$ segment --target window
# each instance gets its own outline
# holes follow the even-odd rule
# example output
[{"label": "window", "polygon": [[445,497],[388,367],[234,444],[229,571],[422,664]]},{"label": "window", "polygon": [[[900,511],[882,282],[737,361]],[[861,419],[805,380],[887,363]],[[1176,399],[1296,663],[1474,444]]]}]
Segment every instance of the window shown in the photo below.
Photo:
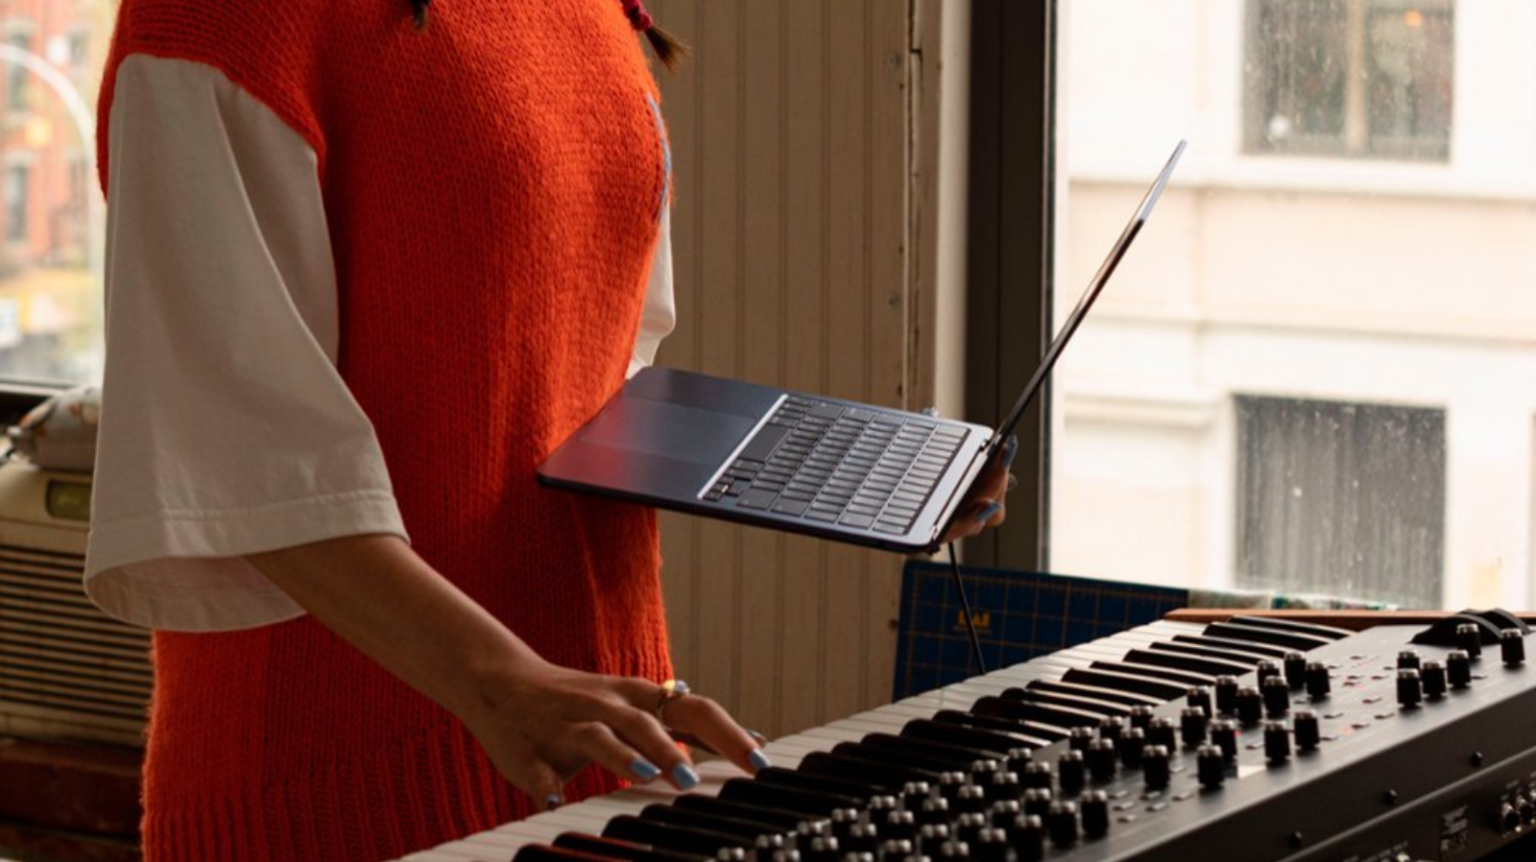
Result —
[{"label": "window", "polygon": [[1235,401],[1237,425],[1236,539],[1237,585],[1293,593],[1338,594],[1340,589],[1414,607],[1437,604],[1441,593],[1445,506],[1445,416],[1442,410],[1295,399],[1238,396]]},{"label": "window", "polygon": [[[1536,603],[1536,340],[1536,77],[1527,73],[1536,3],[1281,0],[1180,5],[1126,0],[1058,1],[1054,311],[1058,327],[1177,139],[1191,140],[1180,170],[1055,373],[1052,390],[1047,561],[1052,571],[1219,590],[1262,588],[1431,607],[1523,607]],[[1289,117],[1288,149],[1258,149],[1252,111]],[[1256,153],[1354,153],[1361,158],[1256,158]],[[1367,71],[1354,95],[1338,69],[1352,63]]]},{"label": "window", "polygon": [[1246,52],[1247,149],[1257,152],[1444,160],[1448,153],[1452,111],[1453,15],[1447,0],[1251,0]]},{"label": "window", "polygon": [[12,0],[0,5],[0,71],[4,77],[5,123],[0,124],[0,175],[4,196],[3,226],[5,241],[0,249],[0,378],[74,382],[100,380],[103,353],[101,280],[105,205],[95,179],[94,114],[115,8],[115,0]]}]

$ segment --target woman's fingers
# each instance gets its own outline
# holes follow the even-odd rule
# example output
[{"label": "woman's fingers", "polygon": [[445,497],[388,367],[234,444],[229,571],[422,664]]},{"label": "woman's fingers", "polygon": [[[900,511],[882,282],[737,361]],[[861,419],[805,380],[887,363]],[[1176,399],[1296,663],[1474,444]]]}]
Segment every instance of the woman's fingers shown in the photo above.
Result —
[{"label": "woman's fingers", "polygon": [[[664,728],[651,712],[633,705],[616,705],[605,719],[616,735],[675,786],[682,790],[688,790],[698,783],[698,777],[688,759],[672,740]],[[618,774],[632,780],[650,780],[633,771],[614,771]],[[651,689],[653,702],[659,687],[651,683],[635,680]],[[648,771],[641,767],[640,773]]]},{"label": "woman's fingers", "polygon": [[712,699],[697,695],[690,695],[672,701],[665,709],[665,718],[669,727],[697,738],[711,749],[749,773],[771,765],[766,755],[761,752],[758,742]]}]

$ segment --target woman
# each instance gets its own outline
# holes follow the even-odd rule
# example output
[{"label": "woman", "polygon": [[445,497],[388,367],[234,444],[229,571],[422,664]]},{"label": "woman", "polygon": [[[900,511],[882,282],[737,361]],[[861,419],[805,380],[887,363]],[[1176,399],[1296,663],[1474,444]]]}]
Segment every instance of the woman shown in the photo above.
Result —
[{"label": "woman", "polygon": [[[667,154],[655,89],[633,31],[650,25],[638,3],[618,0],[454,0],[426,8],[426,0],[123,0],[101,100],[101,167],[109,204],[107,358],[86,588],[107,611],[153,628],[157,681],[146,756],[144,842],[147,859],[379,859],[409,852],[632,781],[664,780],[687,790],[698,777],[667,731],[690,733],[748,771],[767,764],[755,741],[708,698],[671,696],[657,681],[671,677],[659,588],[656,525],[651,510],[539,488],[533,468],[646,361],[672,325]],[[990,499],[974,500],[982,521],[1002,518]],[[997,470],[984,497],[1002,496]]]}]

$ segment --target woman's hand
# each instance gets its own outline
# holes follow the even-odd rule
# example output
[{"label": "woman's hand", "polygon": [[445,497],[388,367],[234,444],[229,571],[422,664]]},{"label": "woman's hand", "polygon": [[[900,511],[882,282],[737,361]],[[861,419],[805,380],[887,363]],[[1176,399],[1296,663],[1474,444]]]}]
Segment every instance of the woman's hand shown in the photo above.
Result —
[{"label": "woman's hand", "polygon": [[1017,453],[1018,437],[1010,435],[994,457],[990,458],[960,506],[959,512],[940,541],[943,544],[980,534],[985,529],[1001,525],[1006,519],[1006,495],[1012,484],[1009,469]]},{"label": "woman's hand", "polygon": [[424,561],[401,538],[385,535],[361,535],[313,543],[247,557],[255,566],[323,624],[412,687],[457,716],[478,739],[504,777],[547,807],[562,802],[561,787],[580,769],[594,762],[623,778],[643,782],[663,776],[682,790],[699,781],[685,753],[668,737],[668,729],[691,736],[750,772],[768,765],[755,740],[710,699],[692,694],[670,700],[657,716],[663,688],[651,681],[586,673],[551,664]]},{"label": "woman's hand", "polygon": [[540,662],[536,666],[510,669],[501,682],[480,696],[483,707],[464,719],[502,774],[534,799],[550,808],[563,802],[561,787],[589,763],[595,763],[623,779],[645,783],[663,777],[680,790],[690,790],[699,780],[689,760],[668,733],[687,734],[750,773],[770,765],[753,738],[714,701],[692,693],[668,701],[662,711],[665,727],[654,711],[665,695],[661,686],[644,679],[595,675]]}]

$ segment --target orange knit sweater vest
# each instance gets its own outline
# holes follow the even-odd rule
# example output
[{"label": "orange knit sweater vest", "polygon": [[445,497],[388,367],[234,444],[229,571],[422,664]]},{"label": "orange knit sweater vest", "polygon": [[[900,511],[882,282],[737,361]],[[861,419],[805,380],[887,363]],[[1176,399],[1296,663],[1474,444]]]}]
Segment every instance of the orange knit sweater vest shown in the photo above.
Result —
[{"label": "orange knit sweater vest", "polygon": [[[659,553],[652,511],[540,488],[534,466],[620,387],[637,331],[667,178],[650,74],[619,0],[445,0],[433,4],[429,28],[416,32],[406,0],[122,0],[100,111],[103,143],[117,64],[137,52],[215,66],[306,138],[316,153],[340,289],[340,372],[375,426],[415,551],[555,663],[594,671],[665,679],[670,673],[658,578]],[[397,856],[528,814],[531,804],[501,778],[457,721],[308,618],[245,632],[155,635],[156,683],[148,741],[144,843],[149,860],[370,860]],[[589,769],[567,788],[571,797],[612,790],[614,780]]]}]

